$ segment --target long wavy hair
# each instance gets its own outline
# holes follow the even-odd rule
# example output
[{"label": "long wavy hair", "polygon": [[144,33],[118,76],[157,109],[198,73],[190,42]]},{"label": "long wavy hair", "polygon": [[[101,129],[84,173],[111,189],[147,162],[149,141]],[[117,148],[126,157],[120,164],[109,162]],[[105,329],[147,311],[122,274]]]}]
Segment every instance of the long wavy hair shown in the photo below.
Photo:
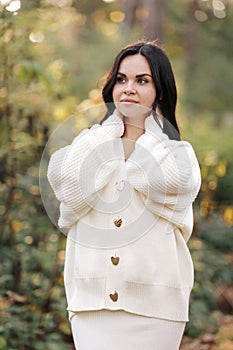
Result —
[{"label": "long wavy hair", "polygon": [[156,90],[156,96],[153,105],[153,113],[156,120],[156,111],[157,105],[165,120],[164,119],[163,131],[172,139],[180,140],[180,134],[176,119],[175,112],[177,100],[177,92],[175,80],[170,61],[163,49],[154,41],[140,41],[129,45],[122,49],[116,57],[103,85],[102,92],[103,99],[107,107],[107,112],[101,123],[109,117],[113,112],[115,108],[112,94],[117,78],[119,67],[123,59],[128,56],[138,54],[142,55],[146,58],[151,70],[152,76]]}]

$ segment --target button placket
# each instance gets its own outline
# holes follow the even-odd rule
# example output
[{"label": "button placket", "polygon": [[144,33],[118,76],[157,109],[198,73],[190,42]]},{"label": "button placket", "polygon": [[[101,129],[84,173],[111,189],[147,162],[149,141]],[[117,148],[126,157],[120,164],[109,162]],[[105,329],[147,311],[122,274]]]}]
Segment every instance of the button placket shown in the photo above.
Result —
[{"label": "button placket", "polygon": [[113,250],[108,256],[109,270],[109,278],[108,282],[106,286],[107,295],[110,303],[115,303],[119,301],[119,293],[120,285],[118,277],[121,270],[120,264],[121,260],[120,256],[117,251]]},{"label": "button placket", "polygon": [[[122,178],[122,180],[118,181],[115,182],[115,187],[120,193],[125,187],[125,182]],[[113,218],[113,221],[114,225],[118,228],[122,226],[123,220],[120,216],[119,216]],[[110,257],[112,265],[116,266],[118,265],[120,261],[120,257],[115,254]],[[112,302],[117,302],[119,297],[119,295],[117,291],[115,289],[115,291],[109,294],[109,298],[110,298]],[[115,271],[117,271],[116,269]]]}]

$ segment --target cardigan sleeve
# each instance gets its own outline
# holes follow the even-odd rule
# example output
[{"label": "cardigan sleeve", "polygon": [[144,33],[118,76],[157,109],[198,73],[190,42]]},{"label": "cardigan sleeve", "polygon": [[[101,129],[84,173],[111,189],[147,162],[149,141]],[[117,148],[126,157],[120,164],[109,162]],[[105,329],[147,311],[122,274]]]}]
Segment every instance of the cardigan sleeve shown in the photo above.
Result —
[{"label": "cardigan sleeve", "polygon": [[119,148],[120,143],[115,141],[119,138],[123,132],[123,123],[112,116],[101,125],[98,124],[89,129],[83,130],[74,140],[71,145],[65,147],[54,153],[51,157],[48,168],[48,179],[53,190],[57,198],[60,202],[60,216],[58,224],[61,228],[70,226],[79,219],[88,213],[88,212],[96,203],[101,198],[99,195],[101,190],[106,186],[110,179],[118,164]]},{"label": "cardigan sleeve", "polygon": [[145,125],[145,132],[137,141],[135,145],[135,150],[130,157],[127,163],[127,172],[128,180],[134,188],[142,194],[145,206],[155,214],[182,228],[187,218],[187,213],[196,197],[200,188],[201,180],[199,165],[192,147],[188,142],[171,140],[167,137],[157,125],[152,118],[147,118]]}]

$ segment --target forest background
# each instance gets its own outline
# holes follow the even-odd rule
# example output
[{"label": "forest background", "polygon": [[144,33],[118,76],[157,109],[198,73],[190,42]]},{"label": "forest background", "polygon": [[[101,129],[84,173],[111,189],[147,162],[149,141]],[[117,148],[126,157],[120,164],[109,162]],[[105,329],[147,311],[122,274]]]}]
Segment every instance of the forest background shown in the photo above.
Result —
[{"label": "forest background", "polygon": [[[233,109],[232,86],[233,81],[232,56],[233,0],[104,0],[80,1],[64,0],[0,0],[0,220],[0,350],[45,350],[73,349],[69,323],[67,319],[63,280],[65,238],[51,222],[43,206],[39,184],[39,171],[41,156],[49,137],[57,126],[79,110],[90,108],[101,103],[100,89],[97,83],[110,68],[113,58],[123,46],[134,40],[159,38],[172,61],[178,87],[179,101],[177,113],[183,138],[191,142],[199,159],[202,175],[202,187],[195,205],[195,228],[189,244],[195,267],[195,283],[191,298],[190,321],[186,328],[182,349],[212,350],[233,350],[233,284],[232,280],[233,272],[233,144],[232,140],[233,122]],[[91,121],[83,115],[78,122],[80,130],[90,125]]]}]

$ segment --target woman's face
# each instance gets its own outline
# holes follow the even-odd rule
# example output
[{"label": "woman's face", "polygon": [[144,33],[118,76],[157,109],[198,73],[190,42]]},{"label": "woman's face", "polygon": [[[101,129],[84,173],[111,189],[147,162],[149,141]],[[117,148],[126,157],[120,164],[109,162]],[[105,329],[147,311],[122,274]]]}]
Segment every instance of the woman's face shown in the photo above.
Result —
[{"label": "woman's face", "polygon": [[138,54],[125,57],[120,64],[117,76],[117,80],[113,89],[113,100],[117,108],[121,114],[127,117],[131,117],[141,115],[147,115],[151,113],[152,108],[156,95],[156,91],[152,76],[150,67],[145,57],[139,54]]}]

